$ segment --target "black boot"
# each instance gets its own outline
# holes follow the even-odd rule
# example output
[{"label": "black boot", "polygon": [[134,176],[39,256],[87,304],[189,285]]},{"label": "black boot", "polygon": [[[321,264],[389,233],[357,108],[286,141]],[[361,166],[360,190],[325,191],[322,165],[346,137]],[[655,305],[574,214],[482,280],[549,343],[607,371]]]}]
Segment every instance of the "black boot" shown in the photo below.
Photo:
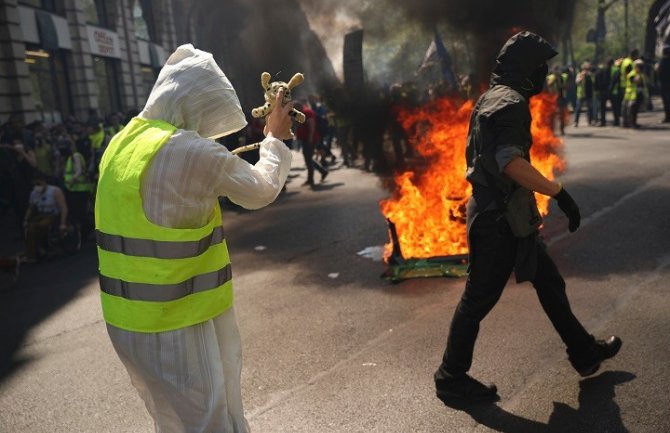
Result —
[{"label": "black boot", "polygon": [[610,336],[603,340],[596,340],[595,345],[588,358],[578,361],[571,362],[573,366],[582,377],[584,377],[592,375],[598,371],[602,362],[615,356],[622,346],[622,340],[616,336]]},{"label": "black boot", "polygon": [[436,396],[447,405],[461,404],[481,402],[490,402],[499,400],[497,393],[497,388],[494,384],[486,385],[466,374],[440,379],[435,379],[436,391]]}]

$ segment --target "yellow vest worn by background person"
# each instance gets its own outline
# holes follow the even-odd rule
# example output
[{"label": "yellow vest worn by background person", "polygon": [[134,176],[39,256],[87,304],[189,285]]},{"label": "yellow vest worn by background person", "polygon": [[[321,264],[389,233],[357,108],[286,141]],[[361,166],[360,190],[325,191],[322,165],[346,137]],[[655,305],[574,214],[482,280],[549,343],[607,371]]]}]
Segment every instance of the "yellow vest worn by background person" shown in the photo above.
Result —
[{"label": "yellow vest worn by background person", "polygon": [[558,76],[554,73],[550,73],[547,77],[546,80],[547,88],[550,93],[554,94],[558,94],[560,89],[559,86]]},{"label": "yellow vest worn by background person", "polygon": [[95,150],[99,150],[103,146],[105,139],[105,132],[101,126],[98,131],[91,134],[88,137],[91,143],[92,148]]},{"label": "yellow vest worn by background person", "polygon": [[581,80],[581,81],[576,84],[576,96],[578,100],[581,99],[585,99],[586,97],[586,81],[588,74],[584,74],[582,79]]},{"label": "yellow vest worn by background person", "polygon": [[[64,180],[67,191],[78,192],[89,192],[93,190],[93,185],[86,177],[86,162],[84,157],[78,152],[76,152],[68,157],[66,163],[64,171]],[[74,177],[75,172],[73,160],[77,155],[81,162],[81,167],[82,173],[76,180]]]},{"label": "yellow vest worn by background person", "polygon": [[629,69],[633,68],[633,59],[629,57],[625,57],[620,66],[620,87],[625,89],[626,85],[627,75],[632,71]]},{"label": "yellow vest worn by background person", "polygon": [[166,122],[134,118],[109,144],[101,160],[95,210],[96,234],[98,249],[102,310],[106,323],[122,329],[138,332],[159,332],[177,329],[203,322],[220,314],[232,306],[233,300],[232,278],[229,255],[221,224],[221,212],[217,201],[213,199],[211,219],[204,227],[192,229],[165,228],[150,222],[144,213],[141,196],[141,181],[152,159],[172,135],[176,128]]},{"label": "yellow vest worn by background person", "polygon": [[624,96],[624,101],[632,101],[636,100],[637,96],[637,92],[638,86],[634,79],[638,76],[637,72],[634,68],[626,77],[626,84]]}]

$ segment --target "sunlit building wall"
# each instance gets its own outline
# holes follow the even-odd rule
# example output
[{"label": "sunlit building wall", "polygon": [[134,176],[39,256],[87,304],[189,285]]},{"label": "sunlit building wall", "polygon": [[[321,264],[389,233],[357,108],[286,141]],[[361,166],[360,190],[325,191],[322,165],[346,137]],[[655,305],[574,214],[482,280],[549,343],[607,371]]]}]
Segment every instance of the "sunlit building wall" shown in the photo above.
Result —
[{"label": "sunlit building wall", "polygon": [[4,122],[12,113],[22,114],[26,122],[39,119],[48,123],[59,122],[70,114],[85,120],[92,108],[101,117],[113,112],[125,112],[141,108],[166,57],[176,47],[176,41],[172,2],[165,0],[0,0],[0,122]]}]

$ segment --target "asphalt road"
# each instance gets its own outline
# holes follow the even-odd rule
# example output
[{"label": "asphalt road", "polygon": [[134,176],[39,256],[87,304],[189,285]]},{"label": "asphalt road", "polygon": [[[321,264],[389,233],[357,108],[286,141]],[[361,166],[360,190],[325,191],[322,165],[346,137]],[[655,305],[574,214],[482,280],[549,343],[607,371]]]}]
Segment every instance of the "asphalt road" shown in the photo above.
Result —
[{"label": "asphalt road", "polygon": [[[244,348],[243,397],[252,432],[295,432],[471,432],[542,433],[549,432],[670,433],[670,251],[670,128],[658,125],[659,113],[641,115],[642,131],[585,127],[568,129],[566,143],[567,170],[560,179],[582,208],[583,226],[574,234],[566,234],[567,222],[554,205],[545,225],[544,236],[566,282],[575,313],[597,337],[615,333],[625,341],[620,354],[592,377],[582,380],[570,367],[560,340],[544,315],[530,284],[509,284],[498,305],[482,324],[471,374],[497,384],[502,399],[498,404],[463,411],[447,408],[434,397],[432,374],[440,361],[453,311],[463,289],[464,279],[416,279],[393,285],[379,278],[385,265],[356,254],[367,247],[383,245],[388,234],[377,201],[386,196],[379,179],[357,169],[333,170],[327,182],[314,191],[299,187],[305,175],[298,160],[286,193],[266,209],[250,212],[224,208],[225,227],[234,267],[237,312]],[[108,340],[100,312],[94,250],[90,244],[80,254],[25,268],[17,288],[0,293],[0,433],[153,432],[153,425]]]}]

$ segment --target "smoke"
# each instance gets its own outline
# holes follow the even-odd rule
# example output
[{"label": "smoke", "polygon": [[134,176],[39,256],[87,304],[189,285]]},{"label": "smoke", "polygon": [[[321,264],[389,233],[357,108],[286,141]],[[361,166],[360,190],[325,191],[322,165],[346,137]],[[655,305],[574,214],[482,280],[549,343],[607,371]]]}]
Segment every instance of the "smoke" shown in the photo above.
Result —
[{"label": "smoke", "polygon": [[450,28],[461,33],[472,41],[472,48],[478,55],[476,68],[480,80],[485,79],[492,68],[498,51],[507,38],[521,30],[529,30],[539,34],[557,47],[570,27],[574,11],[576,0],[445,0],[438,2],[431,0],[388,0],[397,7],[403,9],[409,18],[417,21],[428,27],[433,27],[445,21]]},{"label": "smoke", "polygon": [[195,2],[188,0],[171,0],[183,15],[175,17],[179,43],[193,42],[196,47],[212,53],[235,87],[241,102],[248,115],[248,108],[263,103],[260,76],[263,71],[271,72],[274,80],[288,81],[295,72],[303,72],[307,80],[296,89],[297,96],[306,95],[336,81],[334,69],[318,37],[311,29],[306,17],[297,0],[206,0]]},{"label": "smoke", "polygon": [[300,0],[300,3],[309,21],[310,26],[320,39],[332,63],[338,78],[343,79],[343,72],[342,68],[344,35],[355,29],[361,28],[360,12],[365,8],[364,3],[359,2],[319,1]]},{"label": "smoke", "polygon": [[321,38],[336,68],[340,67],[342,36],[350,26],[361,26],[365,31],[366,58],[366,72],[375,75],[393,75],[401,66],[402,62],[410,62],[410,68],[416,68],[416,56],[411,55],[414,50],[421,56],[425,51],[435,28],[440,29],[449,48],[458,50],[461,72],[475,71],[481,81],[487,80],[498,51],[506,40],[517,31],[528,30],[538,33],[554,44],[557,48],[571,25],[576,0],[374,0],[299,0],[313,29]]},{"label": "smoke", "polygon": [[273,0],[172,0],[178,13],[175,19],[179,43],[192,42],[199,48],[212,52],[237,89],[243,105],[258,105],[260,72],[267,71],[285,82],[295,72],[305,72],[306,82],[296,89],[298,95],[322,89],[342,77],[342,50],[344,35],[355,28],[364,28],[364,64],[368,80],[372,82],[391,82],[412,79],[431,41],[434,28],[439,29],[460,73],[476,72],[480,81],[487,81],[498,51],[506,39],[516,31],[525,29],[537,32],[557,46],[571,24],[575,0]]}]

